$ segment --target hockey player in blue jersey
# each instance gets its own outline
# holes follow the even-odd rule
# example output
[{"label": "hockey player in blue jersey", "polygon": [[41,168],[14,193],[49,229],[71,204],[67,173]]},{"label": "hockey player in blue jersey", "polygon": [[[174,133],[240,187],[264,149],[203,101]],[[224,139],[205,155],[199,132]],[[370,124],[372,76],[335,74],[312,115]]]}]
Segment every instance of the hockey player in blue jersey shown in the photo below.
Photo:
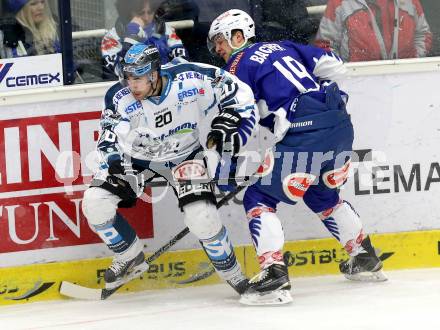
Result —
[{"label": "hockey player in blue jersey", "polygon": [[116,93],[112,99],[114,107],[106,110],[97,147],[101,160],[101,164],[83,198],[82,209],[90,225],[116,256],[104,276],[107,288],[113,288],[147,270],[141,244],[134,230],[116,211],[119,206],[131,207],[143,190],[143,179],[133,184],[132,169],[142,173],[144,179],[150,179],[158,176],[166,179],[175,190],[185,223],[191,232],[197,237],[220,277],[229,283],[240,294],[247,286],[247,280],[242,273],[231,244],[227,230],[222,224],[215,206],[216,201],[199,137],[200,133],[200,120],[218,110],[211,124],[212,131],[224,142],[223,147],[217,149],[222,154],[228,152],[233,155],[241,150],[256,126],[258,114],[251,89],[236,77],[221,69],[208,65],[188,63],[160,65],[159,49],[138,43],[129,49],[122,62],[122,83],[125,87]]},{"label": "hockey player in blue jersey", "polygon": [[301,200],[320,218],[327,229],[341,244],[351,257],[340,264],[340,271],[348,278],[354,280],[381,281],[386,279],[381,271],[382,263],[376,254],[369,237],[365,234],[358,215],[350,204],[339,196],[338,189],[347,180],[353,139],[353,127],[346,109],[347,95],[340,91],[336,83],[331,82],[344,76],[345,69],[340,59],[332,53],[315,47],[300,45],[289,41],[254,43],[255,27],[252,18],[244,11],[233,9],[222,14],[211,23],[208,39],[208,46],[213,53],[223,58],[226,63],[225,69],[237,76],[252,88],[260,111],[260,125],[270,128],[277,140],[272,153],[267,159],[274,161],[271,173],[248,188],[244,197],[244,205],[249,223],[249,227],[262,272],[251,281],[251,285],[240,301],[246,304],[269,304],[286,303],[292,300],[289,290],[291,286],[282,253],[285,235],[275,211],[279,202],[294,204]]}]

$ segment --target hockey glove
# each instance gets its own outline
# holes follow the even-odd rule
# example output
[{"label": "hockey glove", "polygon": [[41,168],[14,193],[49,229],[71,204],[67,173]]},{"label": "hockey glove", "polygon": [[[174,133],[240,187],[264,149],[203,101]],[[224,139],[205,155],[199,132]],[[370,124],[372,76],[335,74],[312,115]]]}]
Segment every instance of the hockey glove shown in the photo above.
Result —
[{"label": "hockey glove", "polygon": [[213,120],[211,124],[211,130],[208,134],[207,139],[207,147],[211,149],[214,145],[217,152],[221,155],[227,153],[233,156],[239,152],[240,148],[240,138],[238,130],[240,126],[242,119],[239,114],[234,111],[229,109],[225,109],[216,116]]},{"label": "hockey glove", "polygon": [[137,195],[138,181],[137,176],[132,173],[127,173],[126,169],[123,164],[121,159],[118,157],[113,157],[115,158],[108,161],[109,165],[108,172],[111,175],[107,178],[107,182],[111,184],[113,192],[122,199],[118,204],[118,207],[125,208],[129,208],[135,206],[137,199]]},{"label": "hockey glove", "polygon": [[122,160],[119,158],[112,161],[109,161],[109,165],[108,172],[110,175],[124,175],[126,174],[124,166],[122,164]]}]

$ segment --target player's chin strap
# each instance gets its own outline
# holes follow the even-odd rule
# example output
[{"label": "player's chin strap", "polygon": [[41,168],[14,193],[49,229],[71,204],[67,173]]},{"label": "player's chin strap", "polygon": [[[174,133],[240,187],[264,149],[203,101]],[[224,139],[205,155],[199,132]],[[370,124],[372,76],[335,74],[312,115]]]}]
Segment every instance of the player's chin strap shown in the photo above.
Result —
[{"label": "player's chin strap", "polygon": [[[59,290],[60,294],[68,297],[86,300],[104,300],[109,297],[130,280],[114,288],[110,289],[102,288],[104,289],[96,289],[83,286],[66,281],[62,281]],[[181,239],[189,233],[189,228],[187,226],[169,241],[150,256],[145,259],[145,263],[149,264],[155,260],[165,252],[167,251]],[[238,185],[235,190],[229,193],[220,200],[216,205],[217,209],[225,205],[247,186],[247,184],[257,177],[252,176],[246,176],[245,179],[246,184]],[[146,185],[152,184],[150,183]]]},{"label": "player's chin strap", "polygon": [[[151,93],[145,98],[147,98],[160,95],[160,94],[162,90],[162,78],[158,71],[157,70],[157,75],[158,75],[156,79],[156,83]],[[153,85],[153,80],[150,76],[150,81]]]}]

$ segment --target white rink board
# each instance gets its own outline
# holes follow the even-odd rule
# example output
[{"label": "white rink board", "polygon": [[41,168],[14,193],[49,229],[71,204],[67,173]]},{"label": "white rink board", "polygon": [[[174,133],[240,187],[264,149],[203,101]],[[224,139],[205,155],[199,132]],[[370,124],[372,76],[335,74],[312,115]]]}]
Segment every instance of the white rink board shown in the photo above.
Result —
[{"label": "white rink board", "polygon": [[37,56],[30,56],[2,59],[0,59],[0,92],[2,93],[19,90],[27,90],[37,88],[43,88],[59,86],[63,86],[62,54],[58,53],[56,54],[52,54]]},{"label": "white rink board", "polygon": [[[440,95],[437,91],[440,72],[413,72],[409,73],[379,75],[353,76],[343,84],[343,88],[350,94],[349,111],[352,115],[356,135],[354,149],[372,149],[372,161],[360,164],[359,174],[361,184],[355,182],[352,176],[342,193],[343,198],[351,202],[361,216],[367,232],[377,233],[440,229],[440,204],[438,203],[440,174],[438,165],[440,134]],[[85,113],[102,109],[102,99],[91,92],[92,97],[87,97],[82,90],[75,99],[69,93],[69,100],[55,101],[14,105],[10,104],[4,106],[0,112],[0,120],[62,114]],[[59,261],[107,256],[110,254],[104,244],[88,244],[72,247],[62,247],[9,253],[0,253],[2,267],[40,262]],[[184,227],[182,215],[179,210],[173,193],[169,191],[163,200],[153,205],[154,239],[144,239],[148,251],[154,251]],[[294,207],[279,206],[279,212],[288,240],[330,237],[317,218],[301,204]],[[230,231],[234,244],[250,244],[246,218],[240,204],[220,209],[221,215]],[[410,191],[404,192],[402,184],[398,182],[399,192],[395,191],[394,167],[401,170],[407,181],[413,165],[420,174],[420,192],[416,189],[418,179],[416,174]],[[174,250],[199,248],[199,243],[191,234],[173,247]],[[386,180],[375,187],[368,186],[372,173],[367,168],[378,168],[383,165],[383,171],[377,173]],[[84,146],[90,147],[90,141],[85,138]],[[58,88],[57,93],[62,96],[64,92]],[[5,211],[0,216],[0,222],[5,215]],[[359,191],[355,197],[356,184]],[[40,92],[38,99],[44,99]],[[427,181],[431,183],[427,191]],[[5,174],[1,172],[4,183]],[[33,94],[26,96],[31,99]]]}]

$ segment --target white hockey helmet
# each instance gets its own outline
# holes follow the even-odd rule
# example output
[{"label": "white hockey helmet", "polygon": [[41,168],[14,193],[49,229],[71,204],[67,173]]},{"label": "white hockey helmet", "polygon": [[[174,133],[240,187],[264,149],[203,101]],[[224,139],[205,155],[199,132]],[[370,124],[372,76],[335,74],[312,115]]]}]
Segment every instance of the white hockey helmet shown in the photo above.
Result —
[{"label": "white hockey helmet", "polygon": [[215,38],[221,35],[227,40],[230,46],[234,49],[237,49],[231,44],[232,34],[232,30],[241,30],[245,39],[245,43],[251,38],[255,37],[255,25],[253,20],[249,14],[244,11],[237,9],[232,9],[223,13],[216,18],[212,23],[209,30],[207,43],[209,49],[211,53],[215,53]]}]

